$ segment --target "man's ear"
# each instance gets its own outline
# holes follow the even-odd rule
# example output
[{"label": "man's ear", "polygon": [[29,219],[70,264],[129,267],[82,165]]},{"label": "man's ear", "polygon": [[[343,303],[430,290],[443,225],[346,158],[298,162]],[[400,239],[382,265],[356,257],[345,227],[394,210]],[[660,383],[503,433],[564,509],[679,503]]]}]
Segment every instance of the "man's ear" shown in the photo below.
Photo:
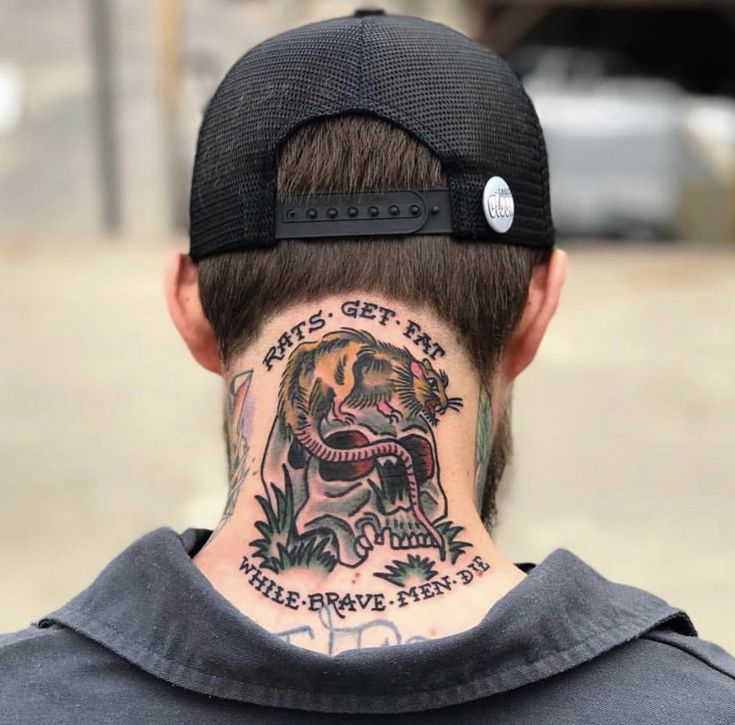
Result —
[{"label": "man's ear", "polygon": [[533,361],[550,322],[557,307],[566,275],[567,263],[567,256],[562,250],[554,250],[548,262],[534,267],[531,277],[527,302],[520,320],[511,334],[501,361],[501,371],[505,381],[509,383]]},{"label": "man's ear", "polygon": [[199,293],[197,267],[188,255],[180,253],[173,253],[166,266],[165,275],[165,292],[169,312],[175,326],[195,359],[206,369],[219,374],[223,373],[217,342],[210,324],[203,311]]}]

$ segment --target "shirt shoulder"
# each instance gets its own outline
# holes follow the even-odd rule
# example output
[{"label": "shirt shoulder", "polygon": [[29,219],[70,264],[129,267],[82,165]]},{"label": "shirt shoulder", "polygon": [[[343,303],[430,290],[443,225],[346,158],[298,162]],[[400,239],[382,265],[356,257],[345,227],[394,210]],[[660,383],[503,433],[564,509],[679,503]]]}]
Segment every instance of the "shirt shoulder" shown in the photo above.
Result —
[{"label": "shirt shoulder", "polygon": [[80,708],[83,704],[85,715],[89,713],[103,713],[110,707],[110,688],[121,676],[125,678],[133,674],[131,666],[109,650],[63,626],[41,621],[43,622],[13,633],[0,635],[0,671],[3,675],[0,690],[0,723],[7,724],[37,722],[79,722]]},{"label": "shirt shoulder", "polygon": [[521,713],[518,722],[591,723],[598,725],[667,725],[682,723],[689,725],[733,725],[735,721],[735,661],[719,647],[694,637],[656,629],[631,640],[563,673],[477,703],[477,707],[484,707],[495,717],[495,711]]},{"label": "shirt shoulder", "polygon": [[[690,667],[698,669],[704,666],[713,672],[718,672],[725,676],[725,681],[735,688],[735,659],[728,652],[718,645],[695,636],[690,636],[668,629],[656,629],[646,634],[645,638],[687,655],[684,659]],[[667,655],[681,657],[669,650]]]},{"label": "shirt shoulder", "polygon": [[652,723],[685,722],[694,725],[701,723],[722,725],[735,723],[735,660],[719,646],[692,635],[683,634],[663,627],[655,629],[590,663],[597,671],[591,678],[596,684],[590,689],[607,701],[611,711],[631,708],[629,722],[639,722],[634,713],[646,712],[649,719],[639,721]]},{"label": "shirt shoulder", "polygon": [[16,632],[6,633],[0,633],[0,666],[6,682],[13,677],[30,677],[32,673],[45,669],[44,664],[53,653],[63,651],[66,656],[77,646],[83,645],[83,641],[67,628],[42,621]]},{"label": "shirt shoulder", "polygon": [[735,659],[720,646],[695,636],[691,636],[667,629],[653,629],[641,639],[642,646],[648,649],[652,667],[659,671],[658,678],[663,678],[667,684],[672,683],[670,689],[701,701],[708,709],[724,718],[722,722],[735,723]]}]

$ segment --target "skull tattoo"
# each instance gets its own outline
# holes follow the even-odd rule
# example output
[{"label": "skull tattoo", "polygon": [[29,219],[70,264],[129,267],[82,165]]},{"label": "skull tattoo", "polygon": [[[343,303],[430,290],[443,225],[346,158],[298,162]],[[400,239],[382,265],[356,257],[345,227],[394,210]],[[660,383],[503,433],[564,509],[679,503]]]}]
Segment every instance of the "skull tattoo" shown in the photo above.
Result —
[{"label": "skull tattoo", "polygon": [[280,385],[278,408],[260,470],[267,495],[259,498],[267,517],[257,526],[263,538],[254,542],[256,554],[274,569],[316,563],[329,571],[337,564],[353,567],[364,563],[375,545],[386,545],[395,550],[435,547],[443,560],[446,544],[441,525],[447,514],[447,503],[440,479],[433,428],[446,411],[460,408],[462,399],[447,397],[448,377],[427,359],[419,361],[406,349],[378,341],[365,331],[343,328],[296,347],[288,359]]}]

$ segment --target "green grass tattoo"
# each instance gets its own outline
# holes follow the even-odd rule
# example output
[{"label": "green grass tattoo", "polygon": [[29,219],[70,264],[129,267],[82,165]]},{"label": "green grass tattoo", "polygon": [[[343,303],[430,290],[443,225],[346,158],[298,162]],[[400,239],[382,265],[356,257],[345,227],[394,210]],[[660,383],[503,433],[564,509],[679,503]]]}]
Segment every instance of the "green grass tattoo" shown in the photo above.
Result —
[{"label": "green grass tattoo", "polygon": [[402,587],[407,584],[411,583],[428,581],[438,574],[434,567],[435,563],[431,558],[409,554],[407,561],[395,560],[390,564],[386,565],[385,571],[373,573],[375,577],[381,578],[397,586]]}]

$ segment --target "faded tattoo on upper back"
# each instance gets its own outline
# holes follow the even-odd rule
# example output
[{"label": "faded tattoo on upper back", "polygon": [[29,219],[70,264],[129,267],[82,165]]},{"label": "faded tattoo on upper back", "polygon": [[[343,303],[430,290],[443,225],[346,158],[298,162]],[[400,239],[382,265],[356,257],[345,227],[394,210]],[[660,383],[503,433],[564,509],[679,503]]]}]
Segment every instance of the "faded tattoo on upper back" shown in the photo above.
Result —
[{"label": "faded tattoo on upper back", "polygon": [[[340,626],[335,621],[329,607],[323,607],[318,611],[319,628],[326,636],[326,654],[333,656],[343,651],[376,647],[387,647],[424,641],[428,638],[418,635],[405,637],[394,622],[386,618],[375,619],[356,626]],[[311,625],[299,625],[274,634],[287,643],[301,645],[312,642],[317,638],[318,634]]]}]

